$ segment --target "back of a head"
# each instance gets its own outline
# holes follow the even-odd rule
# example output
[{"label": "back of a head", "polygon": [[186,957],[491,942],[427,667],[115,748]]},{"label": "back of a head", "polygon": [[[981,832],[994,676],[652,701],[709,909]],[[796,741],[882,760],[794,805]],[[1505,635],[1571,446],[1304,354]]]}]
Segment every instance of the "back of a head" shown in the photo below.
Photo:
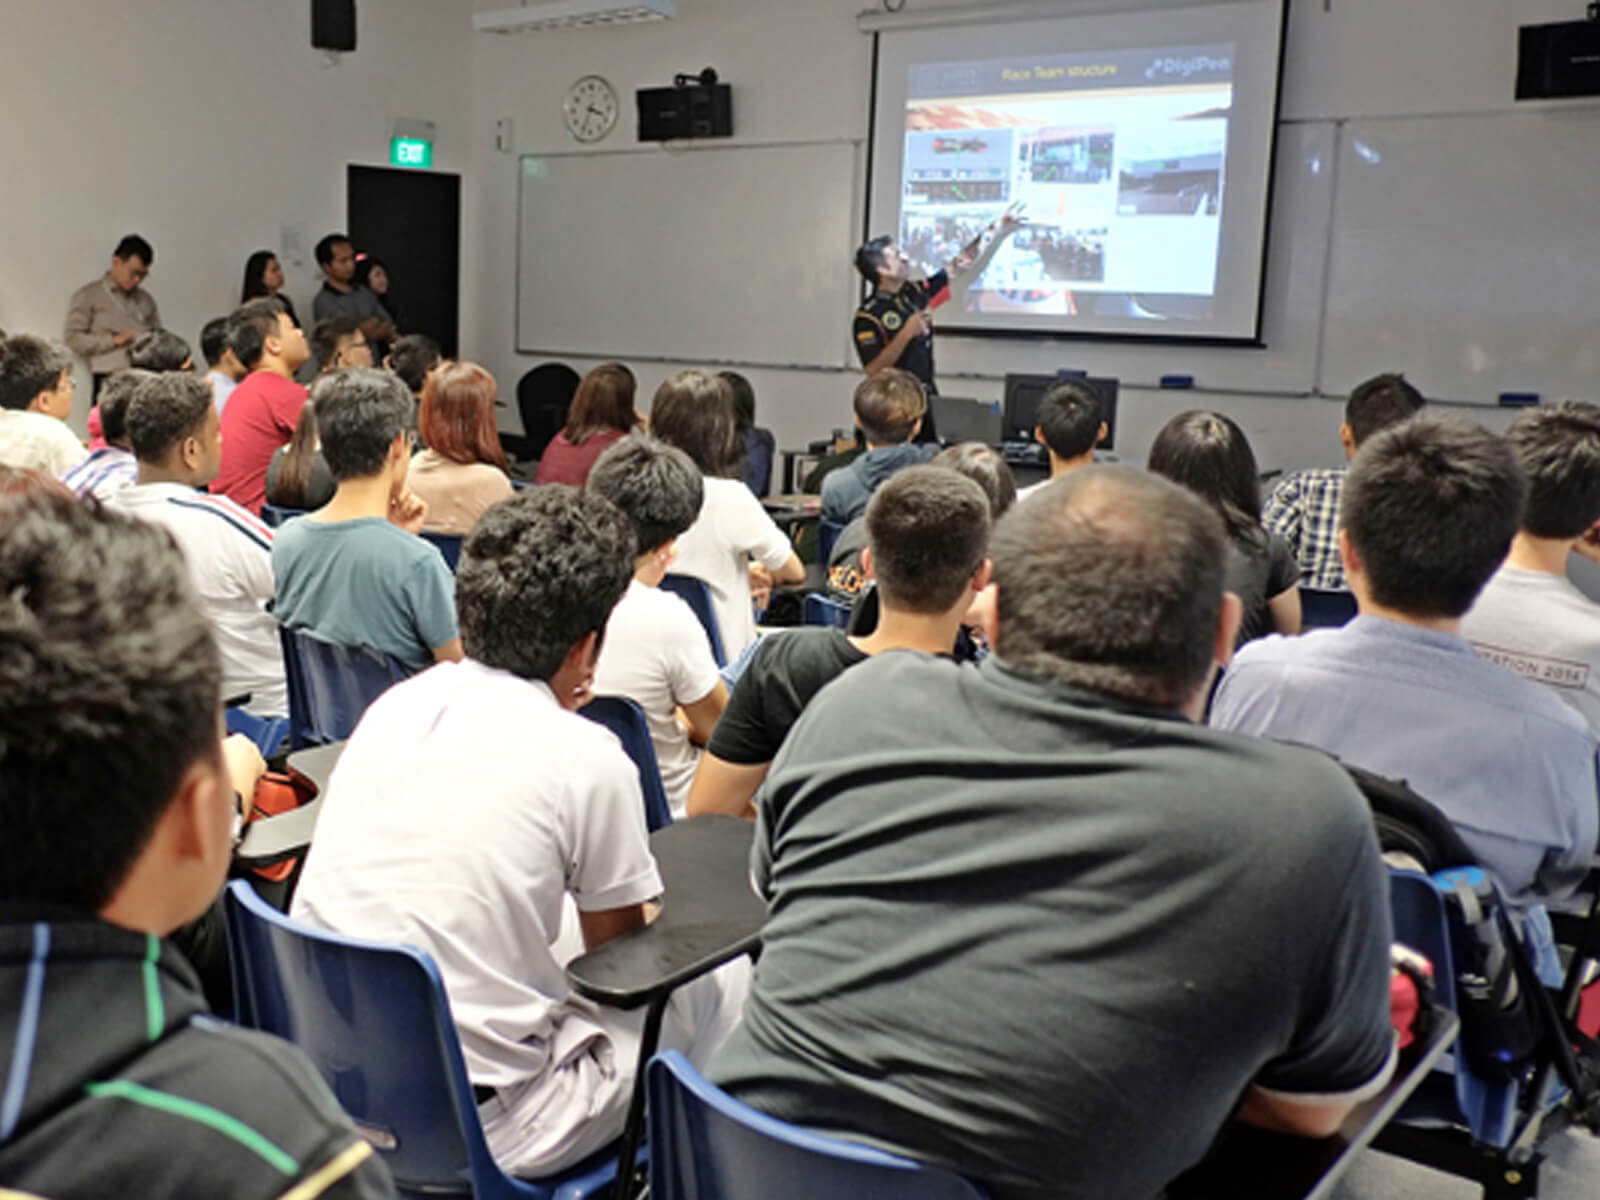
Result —
[{"label": "back of a head", "polygon": [[131,345],[129,355],[131,365],[136,368],[159,372],[185,370],[187,364],[191,364],[192,352],[187,342],[180,336],[166,329],[157,329],[141,334]]},{"label": "back of a head", "polygon": [[199,437],[213,408],[211,390],[204,380],[186,372],[147,373],[135,384],[125,417],[126,435],[136,457],[141,462],[164,463],[175,447],[186,438]]},{"label": "back of a head", "polygon": [[1216,512],[1187,489],[1129,465],[1105,463],[1060,478],[1015,507],[996,527],[990,546],[997,596],[997,654],[1018,670],[1139,702],[1177,709],[1192,698],[1209,676],[1221,613],[1227,535]]},{"label": "back of a head", "polygon": [[64,346],[44,338],[28,334],[18,334],[0,341],[0,409],[25,410],[40,393],[55,389],[64,371],[72,366],[71,355]]},{"label": "back of a head", "polygon": [[1035,421],[1049,450],[1061,459],[1075,459],[1091,452],[1099,439],[1101,426],[1104,420],[1100,398],[1092,386],[1083,380],[1068,377],[1053,384],[1041,398]]},{"label": "back of a head", "polygon": [[1193,410],[1174,417],[1158,432],[1147,459],[1147,469],[1190,489],[1217,509],[1235,536],[1258,535],[1262,516],[1257,461],[1244,433],[1236,423],[1222,414]]},{"label": "back of a head", "polygon": [[908,442],[914,434],[927,409],[927,398],[921,382],[911,373],[890,367],[868,376],[859,384],[854,394],[853,405],[856,420],[869,442],[880,446]]},{"label": "back of a head", "polygon": [[678,372],[659,387],[653,399],[650,417],[651,431],[662,440],[684,451],[706,476],[726,476],[740,458],[732,392],[727,383],[716,375],[703,370],[691,369]]},{"label": "back of a head", "polygon": [[387,369],[400,378],[414,397],[421,394],[429,373],[441,360],[440,346],[430,336],[419,334],[410,334],[399,338],[394,343],[386,361]]},{"label": "back of a head", "polygon": [[107,376],[102,385],[98,402],[103,435],[109,443],[122,444],[127,434],[127,416],[133,400],[144,384],[156,377],[154,372],[133,367],[113,372]]},{"label": "back of a head", "polygon": [[723,371],[718,374],[730,387],[734,403],[736,431],[741,435],[755,427],[756,407],[754,390],[749,380],[742,374],[732,371]]},{"label": "back of a head", "polygon": [[1520,524],[1528,487],[1509,441],[1463,419],[1423,415],[1384,430],[1366,442],[1353,460],[1344,484],[1339,517],[1360,559],[1373,600],[1382,606],[1420,618],[1454,618],[1465,614],[1506,555]]},{"label": "back of a head", "polygon": [[486,463],[507,471],[508,465],[498,435],[495,411],[498,389],[494,377],[480,365],[469,362],[451,362],[430,376],[424,386],[419,419],[423,440],[432,451],[450,461],[463,464]]},{"label": "back of a head", "polygon": [[207,321],[200,334],[200,343],[203,357],[208,368],[216,369],[221,362],[228,345],[227,336],[229,317],[219,316]]},{"label": "back of a head", "polygon": [[229,316],[227,330],[227,343],[245,370],[255,370],[261,362],[268,338],[279,335],[280,328],[280,315],[285,311],[280,301],[274,298],[263,297],[244,304]]},{"label": "back of a head", "polygon": [[1356,446],[1360,448],[1373,434],[1413,416],[1427,404],[1423,395],[1399,373],[1384,373],[1362,382],[1353,389],[1346,403],[1345,418]]},{"label": "back of a head", "polygon": [[964,594],[986,556],[992,522],[989,498],[977,483],[946,467],[927,465],[914,466],[898,472],[876,490],[865,512],[867,544],[871,551],[873,571],[885,608],[932,615],[946,613]]},{"label": "back of a head", "polygon": [[696,521],[703,501],[704,487],[702,474],[686,453],[642,432],[633,433],[607,449],[595,462],[584,485],[585,491],[614,503],[628,518],[633,526],[639,555],[651,553],[683,534]]},{"label": "back of a head", "polygon": [[1552,407],[1535,408],[1519,416],[1506,435],[1516,453],[1528,483],[1528,496],[1521,529],[1536,538],[1576,540],[1600,520],[1600,407],[1590,403],[1568,401]]},{"label": "back of a head", "polygon": [[322,453],[335,482],[374,477],[382,473],[393,441],[409,428],[413,407],[412,398],[400,381],[390,373],[374,368],[351,368],[321,377],[313,387],[310,399],[315,406]]},{"label": "back of a head", "polygon": [[153,265],[154,259],[153,248],[145,238],[137,234],[127,234],[120,239],[113,251],[113,257],[125,260],[136,258],[142,261],[146,267]]},{"label": "back of a head", "polygon": [[582,378],[572,398],[563,432],[569,442],[576,445],[597,433],[612,430],[627,432],[637,427],[638,419],[635,407],[636,379],[632,371],[622,363],[611,362],[602,364],[592,369]]},{"label": "back of a head", "polygon": [[0,873],[0,900],[60,904],[91,913],[105,907],[138,859],[192,764],[217,755],[220,664],[208,623],[199,613],[183,559],[164,529],[51,493],[0,499],[0,765],[0,845],[6,846],[7,869]]},{"label": "back of a head", "polygon": [[339,316],[318,322],[313,329],[310,343],[312,354],[319,371],[325,371],[335,360],[343,343],[358,333],[358,324],[354,319],[346,316]]},{"label": "back of a head", "polygon": [[456,603],[464,650],[473,660],[527,679],[548,681],[560,668],[569,650],[591,632],[603,633],[608,616],[633,577],[636,543],[627,517],[608,500],[575,488],[552,485],[525,489],[488,509],[466,538],[456,573]]},{"label": "back of a head", "polygon": [[984,443],[972,441],[960,443],[943,450],[930,461],[931,465],[948,467],[976,482],[985,492],[990,502],[992,519],[996,521],[1010,509],[1017,499],[1017,490],[1014,477],[1010,467],[999,453]]}]

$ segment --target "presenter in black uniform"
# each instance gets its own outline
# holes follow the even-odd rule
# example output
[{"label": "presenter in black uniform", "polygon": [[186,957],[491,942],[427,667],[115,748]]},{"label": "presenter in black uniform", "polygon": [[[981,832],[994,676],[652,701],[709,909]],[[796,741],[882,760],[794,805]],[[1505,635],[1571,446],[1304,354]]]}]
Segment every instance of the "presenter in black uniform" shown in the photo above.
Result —
[{"label": "presenter in black uniform", "polygon": [[[910,280],[910,265],[889,236],[874,237],[859,248],[854,259],[859,273],[876,288],[854,315],[853,338],[864,369],[870,375],[887,368],[903,369],[919,379],[930,396],[937,394],[934,366],[931,310],[948,300],[951,282],[986,265],[1005,237],[1021,225],[1017,204],[1013,206],[972,239],[948,266],[921,280]],[[938,441],[931,405],[915,440],[922,442]]]}]

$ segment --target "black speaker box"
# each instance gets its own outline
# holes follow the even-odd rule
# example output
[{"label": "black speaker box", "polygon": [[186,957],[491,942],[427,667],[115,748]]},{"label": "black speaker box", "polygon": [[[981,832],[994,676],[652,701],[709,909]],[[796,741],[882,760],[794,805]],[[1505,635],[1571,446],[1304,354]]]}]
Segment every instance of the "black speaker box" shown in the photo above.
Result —
[{"label": "black speaker box", "polygon": [[333,51],[350,52],[355,51],[357,42],[355,0],[311,0],[311,40],[313,48]]},{"label": "black speaker box", "polygon": [[1600,95],[1600,21],[1577,21],[1551,24],[1523,26],[1519,29],[1518,66],[1515,95],[1517,100],[1550,99]]},{"label": "black speaker box", "polygon": [[638,139],[645,142],[677,139],[732,136],[731,87],[725,84],[707,85],[696,83],[681,87],[668,87],[637,90],[636,97],[638,116]]}]

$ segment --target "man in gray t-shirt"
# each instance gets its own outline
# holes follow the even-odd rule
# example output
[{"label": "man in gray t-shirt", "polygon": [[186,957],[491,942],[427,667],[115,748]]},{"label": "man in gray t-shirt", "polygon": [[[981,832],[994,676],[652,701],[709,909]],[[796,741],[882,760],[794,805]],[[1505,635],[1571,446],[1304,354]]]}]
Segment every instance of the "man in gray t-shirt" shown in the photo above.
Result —
[{"label": "man in gray t-shirt", "polygon": [[995,529],[995,656],[975,669],[910,651],[884,653],[826,686],[793,729],[760,796],[752,871],[771,908],[744,1022],[710,1070],[738,1098],[788,1121],[863,1140],[963,1173],[1001,1200],[1106,1197],[1146,1200],[1201,1157],[1231,1117],[1314,1136],[1328,1132],[1390,1072],[1388,889],[1365,804],[1338,766],[1316,753],[1220,733],[1195,724],[1216,660],[1227,661],[1239,619],[1238,599],[1222,592],[1225,535],[1214,513],[1175,485],[1125,466],[1089,467],[1012,510]]},{"label": "man in gray t-shirt", "polygon": [[352,244],[343,234],[332,233],[318,241],[314,253],[326,281],[313,298],[313,316],[316,323],[344,316],[355,322],[369,343],[388,343],[396,337],[396,330],[390,315],[376,296],[368,288],[353,283],[356,261]]}]

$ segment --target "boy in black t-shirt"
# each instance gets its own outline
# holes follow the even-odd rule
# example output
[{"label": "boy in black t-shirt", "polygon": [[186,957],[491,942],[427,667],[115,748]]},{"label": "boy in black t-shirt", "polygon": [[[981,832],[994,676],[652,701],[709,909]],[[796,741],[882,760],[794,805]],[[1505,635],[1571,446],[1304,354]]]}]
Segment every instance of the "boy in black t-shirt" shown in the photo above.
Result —
[{"label": "boy in black t-shirt", "polygon": [[809,701],[832,679],[868,657],[894,649],[949,655],[964,615],[989,578],[987,543],[992,522],[989,499],[977,484],[949,468],[923,465],[904,469],[878,489],[866,512],[868,545],[863,557],[864,569],[876,577],[883,610],[874,633],[856,639],[835,628],[802,628],[771,635],[757,648],[713,733],[689,792],[689,815],[711,812],[753,816],[752,800],[786,734]]}]

